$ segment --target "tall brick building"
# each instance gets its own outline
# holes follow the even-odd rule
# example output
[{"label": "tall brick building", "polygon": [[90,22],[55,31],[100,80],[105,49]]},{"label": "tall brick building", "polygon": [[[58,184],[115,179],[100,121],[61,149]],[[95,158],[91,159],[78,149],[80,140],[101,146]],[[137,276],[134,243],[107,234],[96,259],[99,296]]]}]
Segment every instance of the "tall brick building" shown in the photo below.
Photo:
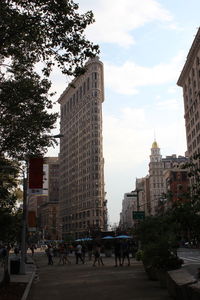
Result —
[{"label": "tall brick building", "polygon": [[186,133],[187,142],[188,156],[191,157],[195,154],[200,153],[200,28],[199,28],[191,47],[187,56],[187,59],[181,73],[179,78],[177,84],[183,88],[184,107],[185,115],[184,114],[185,119]]}]

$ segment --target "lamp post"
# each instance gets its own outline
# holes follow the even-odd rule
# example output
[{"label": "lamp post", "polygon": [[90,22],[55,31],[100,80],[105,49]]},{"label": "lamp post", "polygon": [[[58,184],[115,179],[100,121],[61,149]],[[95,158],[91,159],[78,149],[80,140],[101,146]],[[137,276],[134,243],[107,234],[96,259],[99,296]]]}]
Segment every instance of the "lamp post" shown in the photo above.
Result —
[{"label": "lamp post", "polygon": [[25,168],[24,170],[23,168],[23,206],[22,221],[22,225],[21,242],[21,252],[20,269],[20,274],[25,274],[26,272],[25,268],[26,250],[26,232],[27,214],[27,204],[26,206],[27,198],[27,178],[25,178],[25,170],[26,169],[27,171],[27,160],[25,163]]}]

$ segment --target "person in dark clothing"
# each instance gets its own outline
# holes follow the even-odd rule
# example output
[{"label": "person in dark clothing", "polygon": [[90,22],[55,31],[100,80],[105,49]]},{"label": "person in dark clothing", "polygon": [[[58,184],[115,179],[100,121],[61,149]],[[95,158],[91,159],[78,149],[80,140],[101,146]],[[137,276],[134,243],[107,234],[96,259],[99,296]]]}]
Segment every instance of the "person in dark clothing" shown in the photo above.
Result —
[{"label": "person in dark clothing", "polygon": [[53,265],[53,249],[50,244],[49,246],[48,244],[48,249],[47,247],[46,252],[48,259],[48,265]]},{"label": "person in dark clothing", "polygon": [[102,266],[104,265],[101,255],[101,245],[99,244],[97,244],[94,249],[94,259],[93,266],[96,266],[96,262],[98,262],[98,266],[102,265]]},{"label": "person in dark clothing", "polygon": [[121,244],[120,240],[116,240],[114,245],[114,249],[115,263],[115,267],[117,267],[119,263],[119,266],[123,265],[122,264],[122,260],[121,262],[122,258],[122,251]]},{"label": "person in dark clothing", "polygon": [[130,259],[129,255],[130,251],[130,246],[128,241],[126,240],[125,239],[122,243],[121,248],[122,246],[122,266],[124,263],[125,258],[127,258],[128,264],[129,267],[130,265]]}]

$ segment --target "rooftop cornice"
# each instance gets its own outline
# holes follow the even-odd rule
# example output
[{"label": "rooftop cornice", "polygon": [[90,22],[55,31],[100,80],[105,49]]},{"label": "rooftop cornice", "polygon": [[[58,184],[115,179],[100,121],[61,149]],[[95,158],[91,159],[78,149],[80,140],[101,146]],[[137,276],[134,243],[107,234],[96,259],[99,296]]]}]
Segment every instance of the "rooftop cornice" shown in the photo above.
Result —
[{"label": "rooftop cornice", "polygon": [[[81,75],[77,77],[76,77],[69,83],[67,87],[62,93],[57,101],[59,102],[57,103],[61,103],[61,101],[64,96],[70,89],[74,89],[76,86],[76,82],[79,81],[80,77],[81,77],[85,74]],[[102,65],[104,64],[100,61],[98,56],[97,56],[93,58],[91,58],[87,61],[85,65],[86,71],[85,73],[87,73],[87,66],[88,66],[93,63],[98,63]]]},{"label": "rooftop cornice", "polygon": [[187,56],[186,61],[179,77],[178,82],[177,80],[177,85],[182,86],[183,86],[184,80],[185,75],[187,74],[193,60],[197,52],[200,47],[200,27],[199,27],[193,42]]}]

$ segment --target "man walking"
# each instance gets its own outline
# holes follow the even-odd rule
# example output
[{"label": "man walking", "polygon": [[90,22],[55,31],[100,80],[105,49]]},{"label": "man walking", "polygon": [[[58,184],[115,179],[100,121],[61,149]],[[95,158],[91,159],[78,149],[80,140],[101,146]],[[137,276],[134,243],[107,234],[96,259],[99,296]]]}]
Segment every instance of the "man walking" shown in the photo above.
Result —
[{"label": "man walking", "polygon": [[84,265],[84,261],[82,257],[82,248],[81,244],[77,244],[76,248],[75,249],[76,260],[76,264],[80,263],[79,262],[79,258],[81,260]]}]

